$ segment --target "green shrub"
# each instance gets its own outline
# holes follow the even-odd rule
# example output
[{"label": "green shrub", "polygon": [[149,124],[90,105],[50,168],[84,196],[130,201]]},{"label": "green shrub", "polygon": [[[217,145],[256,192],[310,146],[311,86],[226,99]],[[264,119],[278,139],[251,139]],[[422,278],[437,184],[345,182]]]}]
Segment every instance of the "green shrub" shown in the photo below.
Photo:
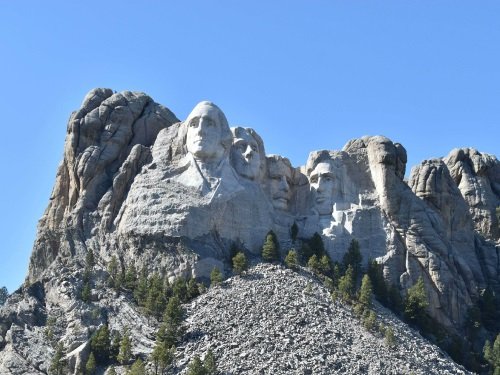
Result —
[{"label": "green shrub", "polygon": [[244,253],[242,252],[238,252],[233,258],[232,260],[233,264],[233,269],[236,274],[240,274],[248,269],[248,262],[246,257]]}]

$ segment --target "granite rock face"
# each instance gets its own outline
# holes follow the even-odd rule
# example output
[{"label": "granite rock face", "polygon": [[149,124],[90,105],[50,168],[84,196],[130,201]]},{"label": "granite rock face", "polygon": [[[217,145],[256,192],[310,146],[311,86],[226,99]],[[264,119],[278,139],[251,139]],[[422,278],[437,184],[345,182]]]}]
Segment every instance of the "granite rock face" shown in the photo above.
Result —
[{"label": "granite rock face", "polygon": [[[304,166],[294,168],[286,157],[266,154],[263,140],[252,128],[231,127],[222,110],[210,102],[200,102],[184,121],[179,121],[172,112],[142,93],[114,93],[108,89],[95,89],[87,95],[80,109],[72,114],[68,124],[64,154],[48,206],[39,224],[26,285],[38,285],[44,296],[37,299],[25,288],[2,309],[0,324],[0,347],[18,337],[27,340],[43,325],[47,310],[59,309],[68,315],[78,303],[79,277],[87,251],[92,250],[102,267],[115,255],[122,270],[131,265],[172,277],[193,276],[205,281],[215,266],[229,275],[231,250],[236,247],[257,261],[266,234],[271,230],[277,235],[282,257],[292,247],[298,248],[315,233],[320,233],[331,260],[340,261],[353,239],[359,242],[364,263],[373,258],[383,265],[384,277],[403,294],[422,276],[430,300],[429,313],[444,326],[459,332],[469,307],[487,286],[499,291],[499,224],[496,211],[500,205],[500,164],[495,156],[468,149],[453,150],[445,159],[426,160],[412,170],[409,180],[404,180],[407,158],[405,147],[382,136],[364,137],[349,141],[342,150],[312,151]],[[53,278],[62,269],[71,270],[72,279],[67,281],[64,288],[72,291],[63,298]],[[75,352],[75,362],[86,352],[84,333],[70,345]],[[295,222],[299,237],[293,242],[290,229]],[[6,364],[15,360],[16,354],[0,357]],[[47,363],[40,359],[40,372]]]}]

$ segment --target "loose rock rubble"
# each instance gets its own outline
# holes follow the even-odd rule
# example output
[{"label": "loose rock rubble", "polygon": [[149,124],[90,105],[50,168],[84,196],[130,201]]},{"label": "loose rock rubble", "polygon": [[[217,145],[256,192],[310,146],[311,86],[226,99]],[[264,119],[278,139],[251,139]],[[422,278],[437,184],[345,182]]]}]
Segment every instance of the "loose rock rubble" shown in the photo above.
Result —
[{"label": "loose rock rubble", "polygon": [[222,285],[211,289],[188,305],[187,341],[179,350],[178,364],[181,369],[196,353],[202,357],[210,348],[217,358],[219,368],[223,374],[463,374],[469,373],[456,364],[438,348],[428,342],[384,308],[377,305],[378,322],[393,328],[397,343],[394,348],[389,348],[381,334],[368,332],[354,315],[349,307],[337,301],[333,301],[327,289],[313,276],[305,272],[301,274],[278,266],[261,264],[250,270],[246,275],[231,278]]}]

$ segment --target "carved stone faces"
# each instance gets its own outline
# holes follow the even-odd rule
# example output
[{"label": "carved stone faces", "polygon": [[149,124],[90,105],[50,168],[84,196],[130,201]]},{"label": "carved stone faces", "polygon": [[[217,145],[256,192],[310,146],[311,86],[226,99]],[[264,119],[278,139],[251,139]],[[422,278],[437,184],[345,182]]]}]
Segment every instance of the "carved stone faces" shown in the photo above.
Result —
[{"label": "carved stone faces", "polygon": [[265,156],[263,150],[262,142],[255,132],[251,129],[238,127],[236,128],[232,128],[233,135],[234,137],[230,157],[232,164],[237,173],[243,177],[254,181],[260,177],[262,160]]},{"label": "carved stone faces", "polygon": [[309,177],[310,186],[313,197],[313,203],[314,207],[320,215],[330,215],[333,210],[333,200],[335,184],[335,177],[333,173],[333,166],[327,162],[320,162],[311,173]]},{"label": "carved stone faces", "polygon": [[272,155],[267,158],[268,175],[269,181],[269,190],[273,207],[279,210],[288,210],[289,204],[291,197],[291,186],[293,173],[291,165],[287,159],[277,155]]},{"label": "carved stone faces", "polygon": [[186,120],[187,126],[186,146],[188,151],[193,155],[196,160],[205,163],[209,163],[216,162],[222,159],[231,142],[232,136],[224,115],[220,109],[212,103],[208,102],[201,102],[195,107]]}]

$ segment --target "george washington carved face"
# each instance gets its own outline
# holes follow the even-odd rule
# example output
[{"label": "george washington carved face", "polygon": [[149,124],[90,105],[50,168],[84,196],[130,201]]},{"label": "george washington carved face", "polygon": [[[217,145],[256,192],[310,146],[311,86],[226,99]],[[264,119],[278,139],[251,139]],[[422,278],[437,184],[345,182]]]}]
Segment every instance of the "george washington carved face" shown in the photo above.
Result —
[{"label": "george washington carved face", "polygon": [[208,102],[201,102],[195,107],[186,120],[187,126],[186,146],[188,151],[198,160],[205,163],[216,162],[222,159],[229,147],[233,139],[224,115],[220,109],[212,103]]}]

